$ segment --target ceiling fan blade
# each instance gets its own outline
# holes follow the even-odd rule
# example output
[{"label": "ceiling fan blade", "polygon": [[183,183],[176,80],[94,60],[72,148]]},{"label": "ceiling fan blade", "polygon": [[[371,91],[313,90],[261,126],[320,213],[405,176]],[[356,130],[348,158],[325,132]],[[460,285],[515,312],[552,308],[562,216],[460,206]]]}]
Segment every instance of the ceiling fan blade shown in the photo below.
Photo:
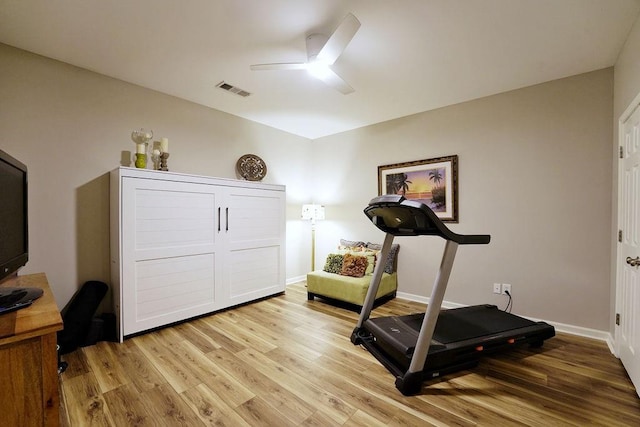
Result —
[{"label": "ceiling fan blade", "polygon": [[321,80],[326,84],[346,95],[354,92],[354,89],[349,85],[339,76],[331,70],[327,68],[321,75],[316,77]]},{"label": "ceiling fan blade", "polygon": [[343,20],[337,28],[329,38],[326,43],[317,55],[317,59],[327,64],[333,64],[345,49],[356,33],[361,25],[360,21],[352,14],[350,12]]},{"label": "ceiling fan blade", "polygon": [[302,70],[307,68],[307,63],[272,63],[270,64],[259,64],[251,65],[249,69],[254,70]]}]

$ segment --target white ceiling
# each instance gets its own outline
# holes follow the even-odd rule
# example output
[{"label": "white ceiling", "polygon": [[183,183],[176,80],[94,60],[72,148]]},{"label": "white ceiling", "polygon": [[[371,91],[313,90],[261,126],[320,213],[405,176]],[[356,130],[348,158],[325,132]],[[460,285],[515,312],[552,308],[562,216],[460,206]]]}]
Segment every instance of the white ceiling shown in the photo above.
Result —
[{"label": "white ceiling", "polygon": [[[0,0],[0,42],[36,53],[312,139],[533,84],[612,66],[639,12],[640,0],[134,0]],[[356,91],[345,96],[302,71],[249,71],[250,64],[276,62],[306,62],[305,36],[318,32],[330,34],[349,11],[363,24],[333,68]],[[253,94],[245,99],[214,87],[223,80]]]}]

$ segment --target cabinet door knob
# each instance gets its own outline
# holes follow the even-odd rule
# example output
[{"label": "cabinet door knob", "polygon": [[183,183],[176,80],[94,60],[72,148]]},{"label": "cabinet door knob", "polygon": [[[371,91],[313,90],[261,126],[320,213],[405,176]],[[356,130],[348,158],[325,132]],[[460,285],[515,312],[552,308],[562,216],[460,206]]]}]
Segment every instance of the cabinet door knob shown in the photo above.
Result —
[{"label": "cabinet door knob", "polygon": [[635,267],[640,265],[640,257],[633,258],[629,257],[626,258],[626,263],[630,265],[631,267]]},{"label": "cabinet door knob", "polygon": [[218,209],[218,232],[222,231],[221,230],[221,220],[220,216],[221,212],[221,208],[219,206]]},{"label": "cabinet door knob", "polygon": [[228,231],[229,229],[229,209],[227,206],[226,211],[226,230],[224,231]]}]

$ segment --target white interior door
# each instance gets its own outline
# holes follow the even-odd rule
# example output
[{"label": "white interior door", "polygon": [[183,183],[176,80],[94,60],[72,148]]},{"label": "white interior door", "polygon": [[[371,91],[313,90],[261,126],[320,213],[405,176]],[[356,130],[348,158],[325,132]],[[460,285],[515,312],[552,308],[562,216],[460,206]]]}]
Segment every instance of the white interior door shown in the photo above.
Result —
[{"label": "white interior door", "polygon": [[616,342],[619,356],[640,396],[640,193],[640,106],[638,102],[639,96],[622,119],[619,129],[621,152],[619,168],[619,227],[621,231],[617,262],[616,310],[617,315]]}]

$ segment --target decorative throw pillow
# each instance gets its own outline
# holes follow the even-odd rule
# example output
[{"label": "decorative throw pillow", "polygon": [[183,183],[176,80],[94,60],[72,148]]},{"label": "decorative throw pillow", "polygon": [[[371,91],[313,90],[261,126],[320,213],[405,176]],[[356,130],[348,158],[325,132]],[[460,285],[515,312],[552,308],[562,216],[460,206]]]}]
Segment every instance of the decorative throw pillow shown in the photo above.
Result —
[{"label": "decorative throw pillow", "polygon": [[[398,251],[399,251],[399,244],[392,244],[390,251],[384,266],[384,272],[391,274],[394,270],[394,266]],[[382,245],[369,242],[366,243],[366,248],[373,250],[377,250],[382,251]]]},{"label": "decorative throw pillow", "polygon": [[340,274],[342,268],[343,260],[343,254],[329,254],[326,259],[326,261],[323,270],[330,273]]},{"label": "decorative throw pillow", "polygon": [[373,273],[375,266],[376,261],[379,251],[377,251],[369,249],[365,249],[362,254],[366,257],[368,262],[367,267],[365,273],[365,275],[370,275]]},{"label": "decorative throw pillow", "polygon": [[[367,267],[364,275],[371,275],[375,267],[376,262],[376,258],[379,251],[366,248],[365,246],[350,247],[348,246],[340,245],[336,253],[344,255],[348,253],[354,255],[361,256],[365,256],[367,259]],[[340,240],[343,242],[345,240]]]},{"label": "decorative throw pillow", "polygon": [[343,260],[342,268],[340,274],[345,276],[360,277],[364,276],[367,266],[367,261],[366,257],[362,256],[354,255],[348,253],[344,255]]}]

